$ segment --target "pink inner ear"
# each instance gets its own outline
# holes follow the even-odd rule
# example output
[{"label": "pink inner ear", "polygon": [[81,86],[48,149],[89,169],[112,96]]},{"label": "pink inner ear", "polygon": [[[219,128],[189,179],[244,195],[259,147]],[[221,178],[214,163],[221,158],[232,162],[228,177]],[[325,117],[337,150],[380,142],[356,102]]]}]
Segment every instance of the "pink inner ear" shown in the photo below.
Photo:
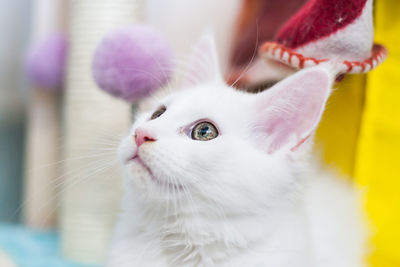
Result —
[{"label": "pink inner ear", "polygon": [[308,69],[300,72],[288,78],[275,86],[265,93],[265,98],[260,100],[258,107],[259,109],[259,114],[262,114],[259,122],[263,125],[262,129],[267,135],[269,142],[268,152],[272,153],[282,147],[289,146],[293,150],[302,144],[316,127],[320,119],[328,96],[330,91],[330,79],[329,75],[325,70],[317,69]]},{"label": "pink inner ear", "polygon": [[220,79],[220,73],[218,60],[215,43],[213,37],[210,35],[204,35],[200,40],[194,47],[188,63],[187,73],[183,76],[182,87],[187,87],[194,86],[198,84]]}]

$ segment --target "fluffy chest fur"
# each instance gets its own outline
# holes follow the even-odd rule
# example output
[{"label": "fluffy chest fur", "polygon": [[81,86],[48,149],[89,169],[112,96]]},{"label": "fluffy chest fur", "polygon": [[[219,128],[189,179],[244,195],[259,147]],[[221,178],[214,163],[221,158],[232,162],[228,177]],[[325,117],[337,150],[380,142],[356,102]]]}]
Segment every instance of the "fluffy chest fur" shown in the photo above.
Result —
[{"label": "fluffy chest fur", "polygon": [[108,266],[158,266],[162,267],[173,266],[271,266],[284,267],[294,266],[303,267],[335,267],[339,266],[358,267],[363,266],[363,260],[365,233],[358,209],[356,197],[348,184],[327,173],[318,172],[305,184],[300,197],[285,207],[282,206],[265,218],[209,218],[180,215],[164,217],[164,211],[154,210],[142,213],[134,192],[130,192],[130,197],[125,197],[125,211],[118,222],[110,255]]}]

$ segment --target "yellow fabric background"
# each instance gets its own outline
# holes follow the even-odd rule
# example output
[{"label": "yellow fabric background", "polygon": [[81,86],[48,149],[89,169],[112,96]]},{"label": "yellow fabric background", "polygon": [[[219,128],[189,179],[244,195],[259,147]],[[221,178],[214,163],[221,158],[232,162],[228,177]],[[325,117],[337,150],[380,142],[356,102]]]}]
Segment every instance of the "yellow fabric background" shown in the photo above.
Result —
[{"label": "yellow fabric background", "polygon": [[358,141],[360,125],[364,101],[365,79],[365,75],[348,75],[340,83],[336,85],[328,102],[322,119],[316,134],[316,145],[317,153],[322,152],[323,160],[336,169],[342,174],[349,177],[353,176],[356,147]]},{"label": "yellow fabric background", "polygon": [[400,1],[388,0],[377,0],[375,4],[375,41],[384,44],[389,50],[388,59],[379,67],[368,75],[366,90],[366,99],[355,165],[355,177],[357,182],[362,185],[367,185],[369,189],[367,195],[367,210],[377,231],[372,240],[377,249],[370,257],[370,261],[374,267],[400,267]]},{"label": "yellow fabric background", "polygon": [[375,0],[375,42],[384,44],[389,49],[389,57],[384,63],[366,77],[361,75],[347,76],[344,81],[340,83],[329,101],[326,112],[317,133],[316,140],[317,148],[322,146],[324,161],[336,166],[344,174],[354,176],[357,183],[362,186],[367,186],[366,205],[367,213],[371,220],[372,226],[376,228],[376,232],[372,238],[371,243],[376,250],[368,256],[369,261],[373,267],[400,267],[400,1],[390,0]]}]

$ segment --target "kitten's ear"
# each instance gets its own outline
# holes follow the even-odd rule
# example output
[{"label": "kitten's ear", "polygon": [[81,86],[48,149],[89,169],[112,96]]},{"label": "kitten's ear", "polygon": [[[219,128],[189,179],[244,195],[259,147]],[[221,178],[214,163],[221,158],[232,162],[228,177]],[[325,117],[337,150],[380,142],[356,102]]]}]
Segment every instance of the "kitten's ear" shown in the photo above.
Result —
[{"label": "kitten's ear", "polygon": [[222,80],[220,72],[218,58],[216,49],[216,45],[212,34],[204,34],[197,44],[194,47],[191,55],[189,59],[187,68],[182,81],[182,87],[189,87],[208,82]]},{"label": "kitten's ear", "polygon": [[333,81],[333,77],[328,70],[322,67],[315,67],[303,70],[285,79],[266,91],[255,96],[256,97],[257,119],[257,127],[254,127],[258,133],[262,131],[263,140],[267,143],[268,153],[272,153],[280,149],[286,148],[293,151],[298,147],[310,136],[317,126],[321,118],[327,100],[330,94]]}]

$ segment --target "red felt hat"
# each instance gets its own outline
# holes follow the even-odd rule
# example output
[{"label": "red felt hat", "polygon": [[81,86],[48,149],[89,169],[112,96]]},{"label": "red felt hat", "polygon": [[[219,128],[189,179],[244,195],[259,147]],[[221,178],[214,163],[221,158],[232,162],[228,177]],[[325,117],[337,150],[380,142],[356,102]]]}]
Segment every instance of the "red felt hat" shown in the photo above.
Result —
[{"label": "red felt hat", "polygon": [[361,73],[370,71],[383,62],[388,54],[384,46],[373,43],[373,35],[372,0],[309,0],[280,28],[273,41],[263,42],[259,47],[259,57],[254,61],[246,74],[241,77],[241,82],[247,84],[257,83],[268,80],[277,80],[298,69],[317,65],[323,62],[331,62],[337,75],[347,73]]}]

